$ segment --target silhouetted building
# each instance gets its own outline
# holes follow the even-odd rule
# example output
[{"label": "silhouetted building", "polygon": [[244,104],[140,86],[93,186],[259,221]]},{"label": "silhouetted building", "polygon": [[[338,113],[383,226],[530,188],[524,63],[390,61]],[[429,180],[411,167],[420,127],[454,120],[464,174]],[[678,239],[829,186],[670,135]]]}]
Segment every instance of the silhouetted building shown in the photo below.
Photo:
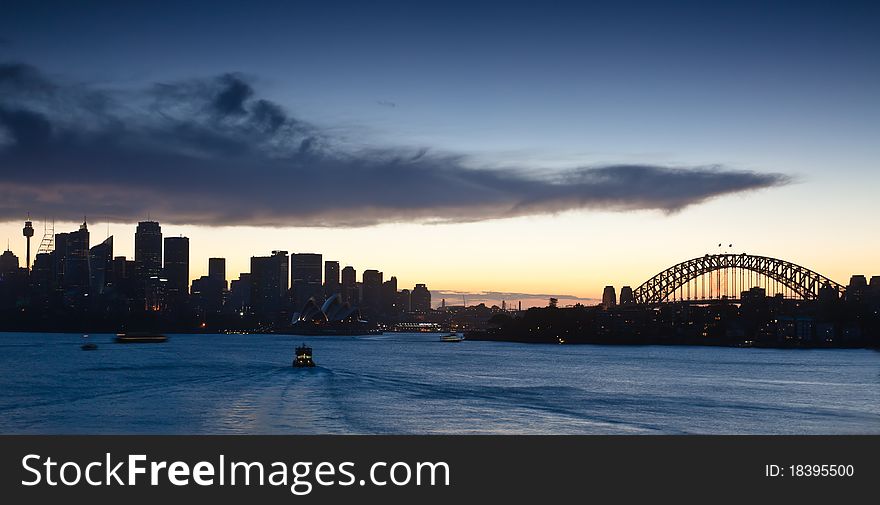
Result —
[{"label": "silhouetted building", "polygon": [[340,274],[340,267],[338,261],[331,261],[329,260],[324,262],[324,287],[325,297],[329,298],[334,294],[341,293]]},{"label": "silhouetted building", "polygon": [[[108,285],[112,287],[113,292],[117,294],[117,300],[124,303],[127,308],[135,297],[136,286],[134,278],[134,271],[135,269],[133,260],[127,260],[125,256],[115,256],[111,262],[111,272],[107,279]],[[138,309],[142,309],[143,302],[138,302]]]},{"label": "silhouetted building", "polygon": [[348,303],[352,305],[358,305],[360,301],[358,294],[358,290],[356,276],[356,270],[351,266],[347,266],[342,269],[341,275],[342,293],[342,299],[343,303]]},{"label": "silhouetted building", "polygon": [[89,261],[89,232],[85,220],[77,231],[66,233],[55,234],[55,273],[57,285],[61,287],[68,295],[76,297],[87,293],[90,284]]},{"label": "silhouetted building", "polygon": [[89,252],[90,289],[93,294],[99,295],[104,294],[105,290],[112,284],[113,242],[113,237],[111,236],[101,243],[91,248]]},{"label": "silhouetted building", "polygon": [[866,277],[863,275],[852,275],[848,285],[846,288],[846,301],[859,303],[864,300],[867,294],[868,288],[868,283]]},{"label": "silhouetted building", "polygon": [[606,308],[611,308],[616,306],[617,304],[616,290],[615,290],[614,286],[606,286],[603,291],[602,305]]},{"label": "silhouetted building", "polygon": [[394,316],[399,312],[398,305],[398,285],[396,276],[392,276],[388,281],[383,282],[380,295],[381,313],[386,316]]},{"label": "silhouetted building", "polygon": [[381,291],[383,280],[383,273],[377,270],[371,269],[363,271],[362,278],[362,298],[360,306],[361,313],[372,320],[381,312]]},{"label": "silhouetted building", "polygon": [[210,315],[220,313],[223,307],[224,295],[224,285],[220,278],[207,275],[193,280],[190,295],[191,302],[196,312],[201,318],[205,318]]},{"label": "silhouetted building", "polygon": [[43,311],[47,311],[52,298],[52,294],[55,292],[54,261],[54,253],[47,253],[39,253],[35,256],[33,267],[30,274],[30,285],[32,298],[38,309]]},{"label": "silhouetted building", "polygon": [[253,312],[261,322],[266,323],[275,322],[282,311],[288,290],[287,276],[289,268],[287,251],[273,251],[272,256],[251,258],[251,269],[250,276],[251,288],[250,305]]},{"label": "silhouetted building", "polygon": [[411,293],[409,289],[404,289],[399,292],[397,297],[398,301],[397,304],[400,312],[411,312]]},{"label": "silhouetted building", "polygon": [[113,283],[117,288],[121,284],[128,282],[130,285],[132,280],[133,281],[135,273],[135,264],[134,260],[129,260],[124,256],[117,256],[113,258],[112,265],[112,273],[111,278]]},{"label": "silhouetted building", "polygon": [[634,295],[631,286],[623,286],[621,290],[620,297],[620,305],[630,305],[635,303]]},{"label": "silhouetted building", "polygon": [[209,258],[208,269],[208,276],[222,283],[222,289],[227,290],[226,263],[226,259],[224,258],[214,257],[216,258]]},{"label": "silhouetted building", "polygon": [[19,267],[19,258],[10,250],[8,249],[1,254],[0,255],[0,275],[8,274],[13,273],[18,271]]},{"label": "silhouetted building", "polygon": [[168,309],[168,280],[161,275],[149,276],[145,281],[145,291],[146,295],[145,302],[145,308],[149,311],[160,312]]},{"label": "silhouetted building", "polygon": [[818,296],[818,301],[826,306],[839,300],[840,294],[837,289],[826,283],[819,289]]},{"label": "silhouetted building", "polygon": [[[162,264],[162,236],[160,224],[154,221],[143,221],[138,223],[135,235],[135,250],[134,259],[135,265],[134,280],[136,288],[135,296],[138,301],[143,301],[145,306],[155,305],[147,302],[147,297],[154,300],[158,298],[157,293],[148,293],[148,280],[152,278],[158,278],[161,272]],[[151,282],[152,287],[159,286],[155,282]]]},{"label": "silhouetted building", "polygon": [[238,280],[232,280],[230,284],[230,289],[229,298],[224,307],[224,311],[230,311],[244,315],[252,312],[251,304],[252,286],[251,273],[241,273]]},{"label": "silhouetted building", "polygon": [[291,281],[293,293],[294,307],[294,311],[301,311],[310,298],[314,298],[317,304],[323,303],[322,270],[322,255],[315,253],[296,253],[291,255]]},{"label": "silhouetted building", "polygon": [[165,237],[164,242],[164,262],[163,277],[167,279],[166,290],[166,298],[168,306],[177,309],[181,308],[186,302],[188,294],[189,280],[189,239],[185,237]]},{"label": "silhouetted building", "polygon": [[411,311],[416,312],[427,312],[431,310],[431,294],[425,284],[416,284],[410,294],[410,299]]},{"label": "silhouetted building", "polygon": [[0,255],[0,311],[5,312],[8,308],[16,307],[25,294],[28,278],[28,274],[26,268],[19,268],[19,258],[8,249]]},{"label": "silhouetted building", "polygon": [[135,278],[143,279],[160,274],[162,263],[162,237],[161,228],[158,222],[152,221],[144,221],[138,223],[135,235],[135,251],[134,255],[135,267]]}]

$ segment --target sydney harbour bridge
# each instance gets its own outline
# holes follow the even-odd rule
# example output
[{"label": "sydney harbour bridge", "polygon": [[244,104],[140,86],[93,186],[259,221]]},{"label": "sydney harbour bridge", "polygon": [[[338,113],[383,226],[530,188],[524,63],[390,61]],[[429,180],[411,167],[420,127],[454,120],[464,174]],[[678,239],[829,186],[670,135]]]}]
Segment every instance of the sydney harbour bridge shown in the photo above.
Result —
[{"label": "sydney harbour bridge", "polygon": [[[781,295],[786,298],[808,300],[818,299],[821,293],[831,296],[840,297],[844,291],[844,286],[808,268],[780,259],[742,253],[738,254],[709,254],[673,265],[654,276],[632,291],[632,300],[626,300],[630,303],[650,305],[668,302],[688,302],[699,303],[723,300],[738,301],[741,293],[755,287],[763,288],[768,296]],[[621,303],[626,303],[622,292]]]}]

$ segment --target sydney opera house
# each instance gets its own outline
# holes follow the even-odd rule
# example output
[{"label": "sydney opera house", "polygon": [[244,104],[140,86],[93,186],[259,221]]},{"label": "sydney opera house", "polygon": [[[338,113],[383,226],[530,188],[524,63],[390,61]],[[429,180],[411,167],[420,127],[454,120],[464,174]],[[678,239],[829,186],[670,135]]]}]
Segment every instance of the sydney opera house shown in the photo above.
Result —
[{"label": "sydney opera house", "polygon": [[290,331],[296,334],[311,334],[332,335],[359,334],[368,333],[373,329],[373,325],[361,319],[359,309],[347,302],[343,303],[339,293],[329,296],[320,308],[314,298],[310,298],[300,312],[293,314]]}]

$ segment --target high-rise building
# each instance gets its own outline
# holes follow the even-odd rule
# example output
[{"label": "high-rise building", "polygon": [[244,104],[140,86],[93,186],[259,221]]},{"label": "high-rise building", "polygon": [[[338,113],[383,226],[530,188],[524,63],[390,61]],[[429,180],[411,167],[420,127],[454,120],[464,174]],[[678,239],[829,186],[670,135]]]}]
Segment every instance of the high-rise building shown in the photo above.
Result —
[{"label": "high-rise building", "polygon": [[356,270],[351,266],[345,266],[341,272],[342,296],[342,301],[345,303],[349,303],[354,306],[359,305],[360,302],[358,294],[358,290],[356,276]]},{"label": "high-rise building", "polygon": [[250,287],[250,305],[254,314],[263,322],[275,322],[278,318],[282,311],[288,290],[287,274],[289,269],[288,256],[286,251],[273,251],[271,256],[251,258]]},{"label": "high-rise building", "polygon": [[166,290],[166,301],[171,308],[180,308],[187,301],[189,282],[189,239],[185,237],[165,237],[164,242],[164,260],[163,277],[167,279]]},{"label": "high-rise building", "polygon": [[363,314],[368,317],[375,318],[381,311],[381,291],[383,280],[383,273],[377,270],[371,269],[364,271],[362,275],[362,298],[360,307]]},{"label": "high-rise building", "polygon": [[123,280],[129,280],[134,278],[135,264],[134,260],[129,260],[124,256],[117,256],[113,258],[112,267],[112,273],[111,277],[114,283],[116,284]]},{"label": "high-rise building", "polygon": [[[143,221],[138,223],[135,235],[135,252],[134,256],[135,268],[134,274],[135,296],[138,302],[144,302],[144,306],[147,307],[147,298],[155,300],[159,298],[156,293],[147,293],[147,286],[150,279],[159,277],[162,269],[162,234],[160,224],[154,221]],[[151,286],[157,287],[159,283],[149,282]],[[154,306],[156,304],[148,304]]]},{"label": "high-rise building", "polygon": [[609,285],[604,288],[602,300],[602,304],[604,308],[611,308],[616,306],[617,302],[616,291],[614,287]]},{"label": "high-rise building", "polygon": [[226,259],[224,258],[214,257],[216,258],[209,258],[208,262],[208,277],[216,280],[222,283],[223,290],[227,290],[226,263]]},{"label": "high-rise building", "polygon": [[55,289],[55,285],[54,268],[55,264],[54,257],[54,252],[43,252],[35,255],[30,277],[31,293],[33,297],[42,308],[47,309],[50,302],[51,295]]},{"label": "high-rise building", "polygon": [[630,305],[635,303],[634,294],[631,286],[623,286],[621,290],[620,297],[620,305]]},{"label": "high-rise building", "polygon": [[238,280],[232,280],[230,284],[230,290],[228,302],[224,305],[224,311],[231,311],[243,315],[251,312],[252,279],[250,273],[241,273]]},{"label": "high-rise building", "polygon": [[411,293],[409,289],[404,289],[398,292],[398,300],[397,304],[400,312],[411,312]]},{"label": "high-rise building", "polygon": [[123,298],[130,300],[134,298],[136,289],[134,276],[135,266],[134,260],[129,260],[124,256],[115,256],[112,261],[110,280],[116,292],[120,293]]},{"label": "high-rise building", "polygon": [[327,260],[324,264],[324,287],[325,297],[329,298],[332,295],[340,292],[341,285],[340,284],[340,267],[338,261]]},{"label": "high-rise building", "polygon": [[322,273],[322,255],[315,253],[295,253],[291,255],[291,284],[293,292],[294,310],[299,311],[303,309],[307,303],[309,299],[314,298],[319,307],[323,300]]},{"label": "high-rise building", "polygon": [[106,240],[90,249],[89,254],[90,288],[91,292],[97,295],[103,294],[106,288],[112,284],[113,264],[113,237],[109,236]]},{"label": "high-rise building", "polygon": [[425,284],[416,284],[412,291],[410,293],[410,300],[411,310],[414,312],[427,312],[431,310],[431,294]]},{"label": "high-rise building", "polygon": [[380,296],[381,308],[381,313],[386,316],[393,316],[400,312],[398,302],[398,285],[396,276],[392,276],[388,281],[383,282]]},{"label": "high-rise building", "polygon": [[138,223],[135,235],[135,252],[134,256],[135,266],[135,277],[139,279],[145,279],[152,276],[159,276],[162,266],[162,235],[161,228],[158,222],[152,221],[144,221]]},{"label": "high-rise building", "polygon": [[289,297],[290,285],[289,279],[290,271],[290,256],[287,251],[281,250],[272,250],[272,256],[276,263],[276,267],[279,272],[279,290],[282,301],[287,301]]},{"label": "high-rise building", "polygon": [[145,308],[149,311],[163,311],[167,309],[169,305],[168,292],[168,280],[161,275],[155,275],[146,279],[145,284]]},{"label": "high-rise building", "polygon": [[[8,309],[16,305],[20,299],[24,296],[27,290],[28,278],[27,269],[19,267],[19,258],[8,249],[0,255],[0,307],[6,315]],[[0,322],[5,322],[1,317]]]},{"label": "high-rise building", "polygon": [[19,258],[10,250],[8,249],[1,254],[0,255],[0,276],[6,274],[10,274],[16,272],[19,268]]},{"label": "high-rise building", "polygon": [[[208,259],[208,274],[192,281],[190,296],[191,304],[200,318],[206,319],[221,312],[227,299],[226,259],[214,257]],[[237,300],[238,306],[235,311],[242,312],[241,307],[244,300]],[[248,283],[247,292],[247,306],[249,306],[250,292],[250,287]],[[239,298],[241,298],[241,288],[239,288]]]},{"label": "high-rise building", "polygon": [[75,295],[87,293],[90,284],[89,261],[89,232],[85,220],[77,231],[66,233],[59,233],[55,235],[54,265],[56,286],[69,293]]}]

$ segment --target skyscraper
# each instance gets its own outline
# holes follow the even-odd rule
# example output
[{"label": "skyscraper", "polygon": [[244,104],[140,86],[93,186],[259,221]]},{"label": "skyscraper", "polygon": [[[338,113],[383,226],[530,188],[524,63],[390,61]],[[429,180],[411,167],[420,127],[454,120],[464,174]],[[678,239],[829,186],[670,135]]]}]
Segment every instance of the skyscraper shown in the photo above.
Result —
[{"label": "skyscraper", "polygon": [[271,323],[276,321],[281,313],[288,290],[287,276],[289,267],[287,251],[273,251],[271,256],[251,258],[250,287],[250,305],[255,315],[264,323]]},{"label": "skyscraper", "polygon": [[425,284],[416,284],[410,294],[410,300],[411,310],[415,312],[427,312],[431,310],[431,294]]},{"label": "skyscraper", "polygon": [[0,276],[17,272],[19,268],[19,258],[10,250],[8,249],[0,255]]},{"label": "skyscraper", "polygon": [[387,281],[383,282],[381,290],[380,300],[381,304],[381,313],[386,316],[392,316],[400,312],[398,302],[398,294],[397,290],[398,286],[397,279],[394,275]]},{"label": "skyscraper", "polygon": [[342,297],[343,301],[351,304],[352,305],[358,305],[360,302],[358,294],[356,275],[356,270],[351,266],[346,266],[341,270]]},{"label": "skyscraper", "polygon": [[314,298],[319,307],[323,300],[322,277],[322,255],[315,253],[295,253],[291,255],[291,283],[293,292],[294,310],[299,311],[304,307],[310,298]]},{"label": "skyscraper", "polygon": [[208,259],[208,275],[193,280],[190,294],[191,304],[199,316],[206,319],[210,316],[218,314],[222,311],[227,292],[226,267],[226,258],[214,258]]},{"label": "skyscraper", "polygon": [[111,236],[101,243],[91,248],[89,252],[90,289],[92,293],[98,295],[103,294],[105,290],[111,282],[112,277],[113,247],[113,237]]},{"label": "skyscraper", "polygon": [[[134,276],[135,282],[135,296],[138,302],[142,301],[146,304],[147,294],[147,283],[152,278],[158,278],[161,272],[162,264],[162,236],[160,224],[154,221],[144,221],[138,223],[135,235],[135,252],[134,256],[135,268]],[[155,295],[150,297],[156,299]]]},{"label": "skyscraper", "polygon": [[237,312],[243,315],[252,311],[251,302],[251,296],[253,292],[252,277],[250,273],[241,273],[239,279],[230,281],[230,289],[229,298],[224,308],[225,311],[230,311]]},{"label": "skyscraper", "polygon": [[208,276],[222,283],[223,290],[227,290],[226,263],[226,259],[216,257],[214,258],[209,258],[208,262]]},{"label": "skyscraper", "polygon": [[364,271],[362,275],[363,291],[361,303],[361,312],[369,317],[374,318],[381,312],[381,291],[383,280],[383,273],[377,270],[370,269]]},{"label": "skyscraper", "polygon": [[409,289],[404,289],[398,292],[398,300],[397,305],[400,312],[409,312],[412,310],[411,305],[411,293]]},{"label": "skyscraper", "polygon": [[66,233],[59,233],[55,235],[55,246],[54,257],[56,281],[56,286],[74,295],[83,294],[87,292],[90,283],[89,264],[89,232],[85,220],[77,231]]},{"label": "skyscraper", "polygon": [[329,298],[332,295],[340,292],[340,271],[339,262],[329,260],[324,263],[324,287],[325,297]]},{"label": "skyscraper", "polygon": [[162,267],[162,235],[161,228],[158,222],[152,221],[144,221],[138,223],[135,235],[135,252],[134,256],[135,266],[135,277],[142,279],[159,275]]},{"label": "skyscraper", "polygon": [[189,239],[185,237],[165,237],[164,242],[164,262],[163,277],[167,279],[166,290],[166,301],[169,307],[179,308],[186,302],[189,284]]}]

